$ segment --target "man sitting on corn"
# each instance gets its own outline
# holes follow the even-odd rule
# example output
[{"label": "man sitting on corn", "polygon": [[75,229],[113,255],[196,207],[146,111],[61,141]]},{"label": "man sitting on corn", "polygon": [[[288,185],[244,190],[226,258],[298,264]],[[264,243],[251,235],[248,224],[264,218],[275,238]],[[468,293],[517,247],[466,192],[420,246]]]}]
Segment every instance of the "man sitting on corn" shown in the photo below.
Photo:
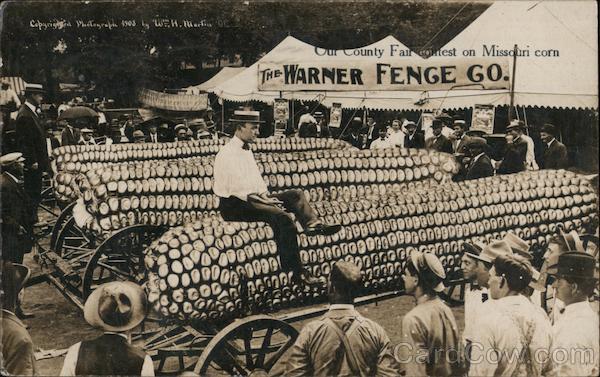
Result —
[{"label": "man sitting on corn", "polygon": [[258,111],[239,111],[234,112],[234,118],[229,120],[235,125],[235,133],[232,139],[220,150],[215,159],[213,192],[220,198],[219,210],[226,221],[263,221],[269,224],[273,229],[281,260],[281,266],[284,271],[293,271],[295,281],[309,285],[325,284],[322,280],[316,278],[307,270],[302,267],[299,255],[296,226],[290,212],[294,213],[308,235],[332,235],[341,229],[340,224],[326,225],[320,221],[301,190],[289,190],[274,194],[269,193],[267,186],[262,177],[249,145],[255,140],[258,134],[258,125],[262,122]]}]

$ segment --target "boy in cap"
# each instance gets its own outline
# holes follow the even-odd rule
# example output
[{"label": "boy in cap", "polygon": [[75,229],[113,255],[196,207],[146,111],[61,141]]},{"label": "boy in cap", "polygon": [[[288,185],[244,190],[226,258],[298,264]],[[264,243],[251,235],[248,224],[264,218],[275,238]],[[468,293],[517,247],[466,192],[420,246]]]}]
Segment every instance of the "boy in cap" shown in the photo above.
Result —
[{"label": "boy in cap", "polygon": [[36,366],[34,352],[34,345],[25,325],[19,319],[15,313],[16,311],[19,293],[23,287],[30,273],[29,269],[24,265],[13,263],[9,261],[1,260],[1,298],[0,302],[2,306],[1,330],[1,355],[0,366],[5,369],[11,375],[26,375],[31,376],[36,374]]},{"label": "boy in cap", "polygon": [[446,276],[443,266],[435,254],[413,250],[409,257],[402,277],[406,293],[416,298],[417,306],[403,317],[401,327],[402,341],[405,346],[401,348],[401,360],[407,362],[402,365],[407,376],[455,376],[461,374],[460,361],[458,357],[460,350],[458,331],[455,318],[450,308],[440,299],[439,295],[445,288],[443,282]]},{"label": "boy in cap", "polygon": [[497,256],[493,263],[488,284],[490,295],[494,299],[493,310],[486,311],[484,318],[480,318],[477,323],[478,328],[473,340],[470,356],[470,363],[469,376],[538,376],[550,374],[553,366],[549,351],[552,343],[551,328],[550,322],[541,310],[536,310],[529,300],[522,294],[531,282],[531,264],[524,258],[513,254]]},{"label": "boy in cap", "polygon": [[540,132],[540,136],[544,144],[543,159],[541,165],[543,169],[564,169],[568,167],[568,157],[567,150],[564,144],[556,140],[556,127],[551,124],[544,124]]},{"label": "boy in cap", "polygon": [[597,376],[600,371],[599,357],[600,353],[600,339],[598,330],[600,326],[598,313],[590,305],[589,298],[598,284],[596,266],[596,258],[587,253],[572,251],[560,255],[556,264],[549,268],[548,273],[554,278],[553,287],[557,296],[565,305],[564,312],[556,322],[553,327],[554,340],[552,349],[560,352],[568,358],[556,366],[557,375],[564,376]]},{"label": "boy in cap", "polygon": [[320,280],[313,276],[309,270],[303,267],[300,259],[296,224],[290,214],[293,213],[308,236],[336,234],[342,227],[338,224],[325,224],[320,220],[301,190],[288,190],[272,195],[261,175],[249,145],[254,142],[258,133],[258,126],[261,122],[259,111],[237,110],[230,122],[236,125],[234,137],[221,148],[215,159],[213,192],[219,197],[219,211],[226,221],[263,221],[269,224],[273,229],[283,271],[293,271],[293,279],[302,284],[313,285],[325,284]]},{"label": "boy in cap", "polygon": [[442,119],[434,119],[432,124],[432,128],[433,136],[432,136],[425,140],[425,148],[435,150],[440,152],[451,153],[453,152],[452,145],[451,141],[447,137],[442,134],[443,124]]},{"label": "boy in cap", "polygon": [[285,376],[333,376],[337,375],[348,376],[398,376],[399,367],[392,353],[390,340],[383,328],[376,323],[360,315],[353,307],[354,299],[362,289],[361,269],[353,263],[338,260],[332,267],[328,282],[329,310],[321,319],[311,322],[303,328],[290,351]]},{"label": "boy in cap", "polygon": [[507,144],[504,157],[500,163],[496,173],[500,174],[508,174],[517,173],[526,170],[526,160],[528,145],[526,141],[522,137],[525,125],[522,121],[516,121],[509,124],[506,130],[507,134],[510,138],[510,140]]},{"label": "boy in cap", "polygon": [[128,336],[128,332],[138,326],[145,319],[147,308],[147,301],[146,296],[142,288],[133,282],[111,282],[99,286],[88,298],[84,306],[84,318],[92,326],[103,330],[104,334],[95,339],[83,341],[75,344],[68,349],[60,375],[65,376],[88,375],[121,375],[154,376],[154,367],[151,358],[142,351],[132,346]]},{"label": "boy in cap", "polygon": [[189,140],[188,133],[188,128],[183,124],[179,124],[174,127],[175,134],[175,141],[185,141]]}]

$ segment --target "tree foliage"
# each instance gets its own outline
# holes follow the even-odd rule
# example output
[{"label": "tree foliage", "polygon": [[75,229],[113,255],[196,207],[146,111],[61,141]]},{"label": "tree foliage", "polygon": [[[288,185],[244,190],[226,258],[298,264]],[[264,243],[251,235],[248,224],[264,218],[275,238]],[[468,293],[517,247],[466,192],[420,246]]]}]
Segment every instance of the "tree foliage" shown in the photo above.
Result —
[{"label": "tree foliage", "polygon": [[[50,2],[46,3],[21,1],[4,3],[2,10],[2,33],[0,37],[0,51],[2,55],[2,74],[22,76],[26,81],[45,83],[51,91],[61,82],[95,82],[97,93],[115,98],[123,104],[133,103],[135,90],[140,87],[159,89],[179,87],[196,83],[215,71],[201,68],[207,63],[213,63],[222,58],[240,57],[243,65],[250,65],[262,54],[269,51],[289,34],[308,43],[330,49],[353,48],[369,44],[391,34],[415,52],[424,47],[435,49],[442,47],[487,8],[488,4],[478,3],[380,1],[266,1],[144,2]],[[117,26],[113,28],[83,27],[76,22],[114,22]],[[182,62],[197,67],[191,76],[181,69]],[[44,24],[64,22],[65,27],[40,27],[37,21]],[[195,22],[195,27],[184,27],[185,21]],[[135,25],[123,26],[122,21],[134,21]],[[157,26],[164,22],[171,27]]]}]

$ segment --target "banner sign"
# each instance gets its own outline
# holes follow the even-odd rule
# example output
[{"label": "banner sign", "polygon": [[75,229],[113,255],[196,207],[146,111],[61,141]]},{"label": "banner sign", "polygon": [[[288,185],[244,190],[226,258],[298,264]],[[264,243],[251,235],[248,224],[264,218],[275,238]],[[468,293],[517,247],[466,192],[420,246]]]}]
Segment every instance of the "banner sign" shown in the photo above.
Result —
[{"label": "banner sign", "polygon": [[342,108],[341,103],[332,103],[332,106],[330,110],[330,116],[329,127],[338,128],[341,126],[342,114]]},{"label": "banner sign", "polygon": [[487,134],[493,134],[494,119],[495,113],[495,109],[493,105],[489,105],[475,104],[473,109],[471,126],[469,130],[472,131],[479,131],[483,132]]},{"label": "banner sign", "polygon": [[197,95],[179,94],[169,94],[146,89],[141,89],[138,94],[139,101],[145,106],[164,110],[177,111],[201,111],[207,109],[208,103],[208,94],[206,93]]},{"label": "banner sign", "polygon": [[274,121],[276,122],[287,123],[289,119],[289,104],[287,99],[283,99],[277,98],[274,102]]},{"label": "banner sign", "polygon": [[396,61],[392,62],[378,61],[364,61],[273,63],[260,63],[258,69],[258,89],[268,91],[298,91],[302,90],[313,91],[391,91],[414,90],[418,91],[431,90],[472,89],[509,89],[509,65],[507,60],[481,58],[481,59],[434,61]]}]

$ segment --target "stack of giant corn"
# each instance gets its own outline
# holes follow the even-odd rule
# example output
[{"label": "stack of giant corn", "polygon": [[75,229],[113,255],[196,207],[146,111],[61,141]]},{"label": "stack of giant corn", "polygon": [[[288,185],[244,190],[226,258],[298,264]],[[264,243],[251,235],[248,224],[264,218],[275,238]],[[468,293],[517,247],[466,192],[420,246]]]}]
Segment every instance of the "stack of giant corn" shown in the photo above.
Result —
[{"label": "stack of giant corn", "polygon": [[[362,195],[357,190],[332,200],[313,203],[320,216],[343,225],[343,230],[334,236],[299,237],[300,256],[304,264],[317,276],[327,276],[333,262],[342,259],[353,261],[363,268],[367,290],[398,288],[408,255],[414,250],[428,250],[437,253],[449,273],[459,268],[461,245],[466,240],[489,240],[502,237],[510,230],[528,241],[536,248],[544,247],[559,225],[578,230],[597,226],[597,200],[590,184],[579,175],[563,171],[538,171],[439,185],[428,183],[410,185],[406,187],[392,186],[382,192]],[[251,310],[258,312],[313,301],[323,297],[324,292],[305,291],[290,282],[290,275],[281,271],[278,255],[271,228],[267,224],[226,222],[218,215],[211,215],[195,223],[170,229],[146,250],[145,263],[147,268],[149,300],[163,317],[181,321],[235,317],[244,314],[242,297],[247,297]],[[248,284],[239,284],[243,277]]]}]

